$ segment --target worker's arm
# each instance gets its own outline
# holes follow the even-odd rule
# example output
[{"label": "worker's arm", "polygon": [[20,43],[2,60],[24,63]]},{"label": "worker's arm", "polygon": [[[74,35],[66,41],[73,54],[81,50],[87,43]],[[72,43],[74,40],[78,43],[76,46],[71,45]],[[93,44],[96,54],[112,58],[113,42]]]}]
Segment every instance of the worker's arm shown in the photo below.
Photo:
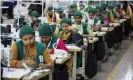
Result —
[{"label": "worker's arm", "polygon": [[39,66],[43,68],[51,69],[54,68],[54,63],[50,57],[51,50],[45,49],[44,48],[43,55],[44,59],[44,63],[40,63]]},{"label": "worker's arm", "polygon": [[30,66],[31,65],[35,64],[37,63],[33,60],[18,60],[18,49],[16,43],[13,43],[11,47],[12,49],[12,54],[11,67],[16,68],[22,68],[23,67],[23,63],[25,63]]},{"label": "worker's arm", "polygon": [[11,47],[12,49],[12,54],[11,67],[15,68],[18,67],[22,67],[22,61],[19,61],[17,60],[18,56],[18,49],[16,43],[13,43]]}]

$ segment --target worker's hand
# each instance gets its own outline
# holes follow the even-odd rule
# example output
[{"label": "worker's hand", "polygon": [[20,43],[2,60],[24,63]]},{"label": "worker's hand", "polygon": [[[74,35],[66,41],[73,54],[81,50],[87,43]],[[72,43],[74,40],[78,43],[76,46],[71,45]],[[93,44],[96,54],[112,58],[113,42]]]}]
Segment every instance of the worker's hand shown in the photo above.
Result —
[{"label": "worker's hand", "polygon": [[73,31],[77,28],[73,26],[72,27],[71,25],[69,29]]},{"label": "worker's hand", "polygon": [[27,63],[25,64],[32,67],[37,67],[37,63],[33,60],[23,60],[23,63]]},{"label": "worker's hand", "polygon": [[40,62],[39,67],[40,67],[44,69],[46,69],[47,68],[47,64],[41,63]]},{"label": "worker's hand", "polygon": [[59,34],[59,35],[61,39],[64,33],[62,30]]},{"label": "worker's hand", "polygon": [[33,60],[27,60],[27,64],[32,65],[37,63]]},{"label": "worker's hand", "polygon": [[92,26],[93,30],[96,31],[97,31],[97,27],[96,26]]}]

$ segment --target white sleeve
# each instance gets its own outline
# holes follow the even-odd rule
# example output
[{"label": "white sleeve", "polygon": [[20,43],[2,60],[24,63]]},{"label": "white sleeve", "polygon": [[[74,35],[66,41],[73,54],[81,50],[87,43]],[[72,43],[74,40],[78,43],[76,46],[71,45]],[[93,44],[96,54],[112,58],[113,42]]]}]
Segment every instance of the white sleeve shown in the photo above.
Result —
[{"label": "white sleeve", "polygon": [[101,25],[101,21],[99,20],[96,25],[97,27],[97,25]]}]

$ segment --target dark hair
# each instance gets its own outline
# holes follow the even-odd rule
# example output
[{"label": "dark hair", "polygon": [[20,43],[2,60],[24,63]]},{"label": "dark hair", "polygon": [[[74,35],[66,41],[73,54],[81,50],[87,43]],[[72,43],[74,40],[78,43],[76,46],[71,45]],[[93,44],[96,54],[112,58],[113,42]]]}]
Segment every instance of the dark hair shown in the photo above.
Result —
[{"label": "dark hair", "polygon": [[128,6],[128,2],[127,1],[123,1],[120,3],[123,3],[123,7],[124,11],[126,11]]}]

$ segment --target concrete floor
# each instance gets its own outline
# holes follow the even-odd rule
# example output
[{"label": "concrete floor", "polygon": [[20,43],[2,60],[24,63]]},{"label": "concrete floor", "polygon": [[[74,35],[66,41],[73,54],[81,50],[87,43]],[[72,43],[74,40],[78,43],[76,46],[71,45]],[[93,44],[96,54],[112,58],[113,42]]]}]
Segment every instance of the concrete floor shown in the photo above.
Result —
[{"label": "concrete floor", "polygon": [[90,80],[133,80],[133,40],[123,40],[123,41],[119,49],[117,50],[116,51],[114,55],[109,57],[108,61],[102,64],[102,68],[98,71],[97,75],[92,79],[87,79]]},{"label": "concrete floor", "polygon": [[114,76],[113,74],[112,76],[112,80],[133,80],[133,42],[130,47],[126,53],[125,53],[123,58],[122,59],[119,63],[118,66],[115,71],[113,71]]}]

